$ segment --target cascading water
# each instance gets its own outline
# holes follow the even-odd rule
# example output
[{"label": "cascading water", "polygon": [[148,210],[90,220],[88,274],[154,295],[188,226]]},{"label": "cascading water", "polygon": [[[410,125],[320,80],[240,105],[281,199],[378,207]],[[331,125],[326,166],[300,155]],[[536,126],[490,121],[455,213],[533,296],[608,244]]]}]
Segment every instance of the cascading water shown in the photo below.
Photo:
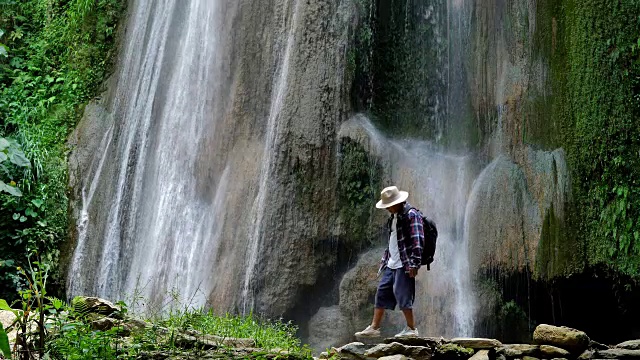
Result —
[{"label": "cascading water", "polygon": [[[210,289],[211,265],[218,245],[221,225],[215,222],[224,208],[224,196],[230,168],[222,166],[214,171],[215,197],[210,201],[204,198],[199,180],[205,136],[214,137],[217,130],[211,114],[222,110],[223,99],[215,95],[221,84],[221,59],[225,56],[220,31],[221,1],[168,1],[140,2],[133,3],[128,40],[123,52],[119,77],[113,104],[116,129],[109,129],[99,153],[94,154],[99,164],[83,187],[89,190],[82,203],[82,218],[78,230],[78,241],[69,276],[69,294],[90,293],[109,298],[121,298],[136,293],[157,300],[175,290],[182,299],[190,299],[197,304],[205,303]],[[95,191],[101,191],[100,201],[106,202],[108,207],[96,202]],[[81,274],[82,269],[95,268],[94,274]],[[91,210],[102,211],[107,214],[87,216]],[[103,166],[106,159],[110,164]]]},{"label": "cascading water", "polygon": [[[248,245],[249,248],[247,258],[248,259],[242,292],[242,300],[243,312],[248,312],[254,308],[252,289],[251,290],[252,283],[255,279],[255,270],[262,236],[261,231],[263,228],[263,221],[266,203],[265,202],[268,189],[268,182],[271,175],[272,157],[268,157],[262,164],[260,172],[260,180],[258,194],[254,202],[252,209],[252,227],[250,234]],[[278,122],[279,116],[283,106],[289,73],[290,60],[295,38],[295,30],[298,22],[299,6],[299,0],[296,0],[293,6],[293,12],[291,24],[286,34],[286,42],[275,79],[274,87],[267,124],[267,131],[265,144],[263,154],[270,154],[274,149],[274,145],[276,141]]]}]

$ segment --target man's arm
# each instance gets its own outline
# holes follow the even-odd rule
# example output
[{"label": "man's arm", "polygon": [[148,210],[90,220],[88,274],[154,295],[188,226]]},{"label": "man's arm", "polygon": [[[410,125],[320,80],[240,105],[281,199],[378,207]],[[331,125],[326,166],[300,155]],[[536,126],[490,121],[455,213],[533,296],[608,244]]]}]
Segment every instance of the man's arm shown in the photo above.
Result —
[{"label": "man's arm", "polygon": [[413,268],[419,269],[421,265],[422,257],[422,252],[423,250],[422,245],[424,242],[424,235],[423,222],[422,218],[417,211],[411,211],[408,213],[409,219],[409,229],[411,249],[409,256],[410,267]]}]

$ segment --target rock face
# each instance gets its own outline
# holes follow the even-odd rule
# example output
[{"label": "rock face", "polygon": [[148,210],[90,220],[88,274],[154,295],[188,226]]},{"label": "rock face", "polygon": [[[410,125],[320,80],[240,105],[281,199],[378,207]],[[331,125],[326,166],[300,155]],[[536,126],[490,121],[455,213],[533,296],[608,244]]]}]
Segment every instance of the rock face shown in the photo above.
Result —
[{"label": "rock face", "polygon": [[575,355],[581,354],[589,345],[590,340],[586,333],[578,330],[567,327],[560,327],[544,324],[537,326],[533,334],[533,339],[535,343],[556,346],[567,350]]}]

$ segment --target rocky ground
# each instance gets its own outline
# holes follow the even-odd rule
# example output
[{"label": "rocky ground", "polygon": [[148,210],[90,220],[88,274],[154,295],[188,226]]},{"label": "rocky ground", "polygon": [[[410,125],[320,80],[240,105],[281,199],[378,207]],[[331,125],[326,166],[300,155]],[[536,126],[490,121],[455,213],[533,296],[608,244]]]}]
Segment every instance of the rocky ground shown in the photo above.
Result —
[{"label": "rocky ground", "polygon": [[542,324],[535,329],[532,339],[532,344],[502,344],[499,340],[480,338],[459,338],[449,339],[428,337],[410,338],[392,338],[384,339],[379,342],[373,341],[354,342],[321,354],[320,359],[381,360],[432,360],[538,360],[542,359],[549,360],[574,359],[578,360],[599,359],[640,359],[640,340],[631,340],[612,346],[601,344],[591,340],[585,332],[566,327],[560,327]]}]

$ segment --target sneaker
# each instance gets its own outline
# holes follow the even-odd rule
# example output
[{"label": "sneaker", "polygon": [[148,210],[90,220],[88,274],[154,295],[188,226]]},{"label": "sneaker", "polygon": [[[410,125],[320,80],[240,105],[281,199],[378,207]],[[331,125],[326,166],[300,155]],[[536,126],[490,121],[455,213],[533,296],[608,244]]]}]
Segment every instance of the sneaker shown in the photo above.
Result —
[{"label": "sneaker", "polygon": [[396,338],[401,337],[417,337],[419,336],[417,328],[415,329],[411,329],[407,326],[399,333],[395,335]]},{"label": "sneaker", "polygon": [[357,337],[380,337],[381,334],[379,329],[374,329],[370,324],[367,328],[362,331],[355,333],[356,338]]}]

